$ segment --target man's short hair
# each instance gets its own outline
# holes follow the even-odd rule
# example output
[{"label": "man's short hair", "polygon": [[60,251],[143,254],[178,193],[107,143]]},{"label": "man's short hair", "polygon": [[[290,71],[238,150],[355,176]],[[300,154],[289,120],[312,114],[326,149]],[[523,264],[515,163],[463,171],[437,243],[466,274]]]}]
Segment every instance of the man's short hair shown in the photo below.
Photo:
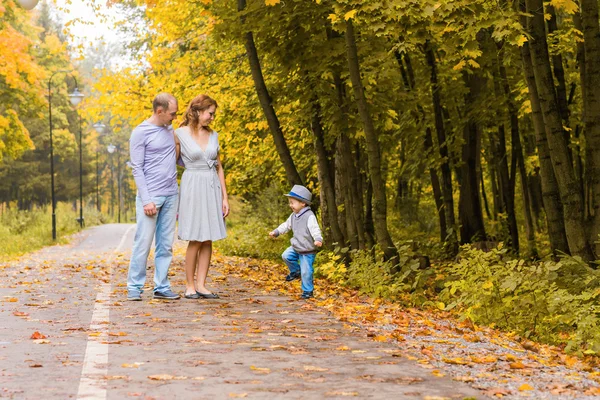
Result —
[{"label": "man's short hair", "polygon": [[162,92],[164,93],[159,93],[154,99],[152,103],[153,107],[153,112],[157,112],[158,108],[162,108],[166,111],[169,107],[169,103],[172,102],[177,103],[177,102],[176,98],[172,95],[168,93]]}]

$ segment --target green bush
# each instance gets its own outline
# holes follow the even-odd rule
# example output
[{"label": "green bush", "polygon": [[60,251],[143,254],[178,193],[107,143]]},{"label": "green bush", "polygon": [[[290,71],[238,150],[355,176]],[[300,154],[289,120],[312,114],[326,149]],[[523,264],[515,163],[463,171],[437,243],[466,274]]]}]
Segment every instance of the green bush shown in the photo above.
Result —
[{"label": "green bush", "polygon": [[411,249],[411,244],[405,244],[398,247],[400,256],[399,265],[399,272],[394,273],[392,263],[374,258],[372,253],[368,251],[351,251],[349,255],[351,261],[346,265],[343,261],[341,255],[331,252],[320,254],[321,260],[316,266],[316,275],[324,277],[339,284],[357,289],[362,293],[391,300],[405,300],[410,293],[412,303],[422,303],[427,300],[424,294],[428,282],[434,273],[432,269],[420,269],[419,261]]},{"label": "green bush", "polygon": [[549,261],[530,263],[508,257],[507,250],[500,247],[487,253],[469,246],[463,246],[460,260],[449,267],[445,288],[440,294],[440,299],[448,304],[446,310],[458,307],[462,316],[480,324],[496,326],[505,330],[515,331],[524,336],[556,344],[566,344],[566,351],[600,353],[600,306],[598,302],[600,295],[600,273],[590,268],[578,257],[562,257],[559,262]]},{"label": "green bush", "polygon": [[269,238],[268,234],[286,219],[289,215],[290,210],[286,202],[275,207],[271,201],[251,203],[232,197],[230,201],[231,215],[226,219],[227,237],[223,240],[215,242],[215,247],[224,255],[249,257],[273,260],[281,260],[281,254],[289,245],[289,234],[275,239]]}]

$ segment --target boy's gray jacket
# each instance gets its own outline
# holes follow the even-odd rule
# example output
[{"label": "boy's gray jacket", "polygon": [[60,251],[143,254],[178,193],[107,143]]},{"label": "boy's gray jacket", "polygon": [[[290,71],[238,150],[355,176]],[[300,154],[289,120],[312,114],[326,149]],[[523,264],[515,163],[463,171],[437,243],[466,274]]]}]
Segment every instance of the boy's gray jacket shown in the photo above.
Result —
[{"label": "boy's gray jacket", "polygon": [[293,236],[291,240],[291,244],[294,250],[301,254],[313,253],[317,251],[314,241],[322,241],[322,234],[315,215],[309,207],[305,207],[298,214],[292,213],[289,218],[274,231],[277,236],[287,233],[289,230],[293,230]]}]

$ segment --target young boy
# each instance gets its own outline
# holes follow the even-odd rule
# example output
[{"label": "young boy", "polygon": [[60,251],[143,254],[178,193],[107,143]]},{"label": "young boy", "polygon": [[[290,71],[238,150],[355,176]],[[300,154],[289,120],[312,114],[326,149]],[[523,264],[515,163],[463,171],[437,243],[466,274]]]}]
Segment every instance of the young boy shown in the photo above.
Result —
[{"label": "young boy", "polygon": [[291,191],[287,194],[289,205],[293,212],[287,220],[277,228],[268,234],[271,237],[277,237],[288,232],[289,230],[293,230],[293,236],[291,240],[291,246],[284,251],[282,257],[291,272],[285,278],[287,282],[297,279],[301,277],[302,299],[308,299],[313,297],[313,265],[317,250],[317,248],[322,246],[322,234],[316,218],[310,207],[312,195],[306,187],[299,185],[294,185]]}]

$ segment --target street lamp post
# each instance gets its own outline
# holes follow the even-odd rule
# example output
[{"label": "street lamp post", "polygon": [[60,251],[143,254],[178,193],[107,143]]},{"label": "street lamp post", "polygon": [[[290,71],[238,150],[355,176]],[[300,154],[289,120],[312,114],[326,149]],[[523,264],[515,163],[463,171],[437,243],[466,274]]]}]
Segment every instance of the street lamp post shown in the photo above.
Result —
[{"label": "street lamp post", "polygon": [[[96,202],[97,212],[101,212],[100,202],[99,197],[99,159],[98,161],[99,155],[99,148],[97,145],[95,154],[96,170]],[[106,130],[106,125],[98,122],[92,126],[96,132],[100,135],[104,134]]]},{"label": "street lamp post", "polygon": [[122,222],[121,221],[121,184],[120,161],[120,149],[118,145],[116,146],[109,144],[107,147],[107,151],[112,155],[116,150],[117,160],[117,193],[118,213],[118,223]]},{"label": "street lamp post", "polygon": [[52,78],[58,73],[65,73],[69,75],[74,79],[76,87],[73,93],[69,94],[69,98],[73,106],[77,106],[84,96],[78,89],[78,84],[76,79],[69,71],[59,70],[52,74],[48,82],[49,119],[50,141],[50,156],[51,190],[52,212],[52,236],[53,240],[56,240],[56,203],[55,196],[54,173],[53,137],[52,130],[53,132],[52,113]]}]

